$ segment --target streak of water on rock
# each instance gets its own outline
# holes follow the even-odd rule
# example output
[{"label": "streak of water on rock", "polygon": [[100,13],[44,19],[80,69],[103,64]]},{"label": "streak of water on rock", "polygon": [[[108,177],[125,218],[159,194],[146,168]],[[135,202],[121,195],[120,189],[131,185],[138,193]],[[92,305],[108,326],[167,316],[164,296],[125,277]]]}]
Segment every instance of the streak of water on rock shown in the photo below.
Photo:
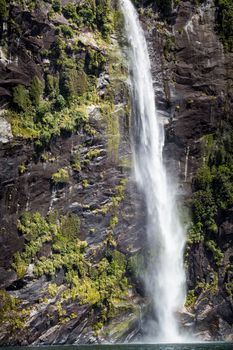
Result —
[{"label": "streak of water on rock", "polygon": [[183,252],[185,244],[185,233],[180,221],[177,209],[175,186],[172,185],[163,162],[164,128],[157,114],[152,79],[150,61],[145,36],[140,24],[137,12],[130,0],[121,0],[120,4],[124,17],[126,34],[129,45],[128,54],[131,83],[133,126],[133,132],[134,166],[136,181],[145,198],[147,210],[147,237],[150,248],[150,256],[145,281],[147,291],[152,301],[156,323],[152,321],[147,329],[151,338],[155,337],[157,341],[174,342],[179,342],[183,339],[179,332],[178,322],[176,313],[182,309],[185,298],[185,273],[183,263]]}]

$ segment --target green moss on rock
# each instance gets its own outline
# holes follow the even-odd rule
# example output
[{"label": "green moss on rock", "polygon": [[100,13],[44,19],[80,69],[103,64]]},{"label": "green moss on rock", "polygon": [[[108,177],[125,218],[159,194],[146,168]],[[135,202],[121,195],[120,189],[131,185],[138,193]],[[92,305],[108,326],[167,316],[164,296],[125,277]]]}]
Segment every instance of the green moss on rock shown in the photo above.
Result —
[{"label": "green moss on rock", "polygon": [[21,303],[19,299],[13,297],[7,292],[3,290],[0,290],[0,307],[1,311],[0,316],[0,325],[5,324],[14,332],[17,330],[22,330],[25,324],[28,311],[26,310],[22,310],[20,306]]},{"label": "green moss on rock", "polygon": [[51,178],[54,184],[64,184],[68,183],[70,178],[69,175],[68,170],[64,168],[62,168],[57,171],[58,172],[53,173]]},{"label": "green moss on rock", "polygon": [[8,13],[6,0],[0,0],[0,20],[2,21],[7,19],[7,17]]},{"label": "green moss on rock", "polygon": [[215,2],[217,9],[217,29],[219,33],[225,49],[227,51],[232,51],[233,49],[233,5],[232,0],[215,0]]},{"label": "green moss on rock", "polygon": [[217,245],[217,243],[212,240],[210,240],[206,242],[206,247],[212,252],[214,260],[217,266],[221,266],[224,256],[224,255],[221,251]]},{"label": "green moss on rock", "polygon": [[19,85],[13,88],[13,102],[19,111],[27,112],[31,105],[31,103],[29,95],[29,91],[23,85]]}]

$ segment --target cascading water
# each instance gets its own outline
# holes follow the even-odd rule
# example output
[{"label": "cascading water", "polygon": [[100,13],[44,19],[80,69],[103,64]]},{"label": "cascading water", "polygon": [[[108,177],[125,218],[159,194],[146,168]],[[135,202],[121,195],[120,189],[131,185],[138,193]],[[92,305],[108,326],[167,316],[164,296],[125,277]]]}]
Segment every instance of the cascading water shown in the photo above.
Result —
[{"label": "cascading water", "polygon": [[147,209],[147,237],[150,249],[150,256],[145,281],[146,288],[152,300],[156,324],[149,331],[150,337],[157,341],[172,342],[179,342],[183,340],[179,332],[178,326],[177,313],[183,306],[185,295],[185,274],[183,264],[183,251],[185,243],[185,234],[179,219],[175,197],[176,192],[169,181],[163,162],[164,129],[157,116],[149,56],[145,36],[140,24],[137,12],[130,0],[119,0],[124,17],[126,34],[129,44],[128,54],[131,83],[133,123],[134,166],[136,179],[139,189],[144,193]]}]

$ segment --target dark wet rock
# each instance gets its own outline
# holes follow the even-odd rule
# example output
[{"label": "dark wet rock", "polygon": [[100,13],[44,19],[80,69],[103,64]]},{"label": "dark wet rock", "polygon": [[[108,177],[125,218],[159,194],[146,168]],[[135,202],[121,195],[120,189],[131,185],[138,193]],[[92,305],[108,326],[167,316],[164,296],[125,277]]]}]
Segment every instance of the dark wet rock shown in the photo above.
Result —
[{"label": "dark wet rock", "polygon": [[[168,169],[179,181],[179,196],[189,205],[192,194],[192,180],[203,161],[203,138],[209,134],[213,134],[218,130],[226,115],[225,106],[232,106],[232,53],[224,53],[223,46],[216,32],[216,8],[213,0],[209,0],[198,6],[188,1],[180,1],[169,26],[155,17],[154,21],[143,16],[144,27],[148,29],[147,34],[152,65],[152,70],[156,92],[156,101],[160,117],[165,119],[166,138],[164,152]],[[216,267],[212,254],[208,250],[203,242],[193,244],[188,254],[187,265],[187,283],[190,290],[196,288],[197,294],[201,293],[193,307],[190,317],[185,313],[181,315],[181,323],[186,327],[199,334],[200,339],[211,340],[231,339],[233,320],[232,303],[225,288],[225,281],[229,281],[230,290],[232,278],[227,272],[231,270],[232,244],[232,209],[219,214],[218,221],[219,233],[210,239],[215,239],[224,255],[224,261],[220,268]],[[196,287],[201,281],[208,290],[208,284],[212,286],[212,291],[202,291],[202,287]],[[228,112],[228,120],[232,120],[232,113]],[[215,271],[215,282],[213,282],[213,271]],[[218,284],[213,291],[213,283]]]},{"label": "dark wet rock", "polygon": [[0,288],[6,288],[12,284],[17,278],[15,271],[11,270],[3,269],[5,268],[0,268]]}]

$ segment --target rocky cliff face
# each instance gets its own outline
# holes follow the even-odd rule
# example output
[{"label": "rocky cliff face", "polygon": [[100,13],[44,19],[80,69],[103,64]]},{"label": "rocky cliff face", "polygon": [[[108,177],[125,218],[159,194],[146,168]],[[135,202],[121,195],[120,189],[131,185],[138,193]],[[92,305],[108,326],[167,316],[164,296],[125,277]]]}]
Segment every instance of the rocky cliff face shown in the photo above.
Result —
[{"label": "rocky cliff face", "polygon": [[134,185],[130,180],[131,170],[129,99],[127,83],[127,70],[115,35],[114,24],[119,16],[117,9],[107,1],[101,2],[96,10],[95,2],[49,2],[23,4],[13,3],[8,6],[2,29],[1,64],[1,104],[2,108],[1,125],[1,247],[1,286],[0,301],[2,310],[0,344],[34,344],[83,343],[104,340],[119,341],[131,337],[139,327],[140,304],[144,303],[133,282],[130,286],[136,263],[134,255],[142,250],[141,243],[144,222],[143,209]]},{"label": "rocky cliff face", "polygon": [[[187,225],[188,239],[186,254],[188,293],[186,305],[188,313],[182,317],[185,326],[192,324],[192,331],[197,334],[203,339],[232,339],[232,281],[231,277],[232,265],[232,228],[231,223],[232,201],[231,193],[232,177],[225,174],[231,169],[231,146],[232,114],[231,110],[232,96],[232,53],[224,51],[223,43],[216,30],[218,8],[215,1],[204,1],[200,6],[189,1],[181,1],[167,19],[167,25],[155,17],[156,26],[152,28],[150,19],[145,20],[149,40],[157,93],[157,103],[162,116],[167,117],[165,155],[169,167],[178,174],[180,186],[179,191],[180,197],[184,199],[185,207],[183,211],[184,221]],[[152,11],[147,9],[148,13]]]},{"label": "rocky cliff face", "polygon": [[[124,38],[121,32],[122,25],[116,1],[100,1],[43,1],[39,3],[30,1],[23,5],[16,1],[9,4],[2,12],[0,64],[1,76],[1,163],[0,207],[1,211],[0,304],[3,311],[0,317],[0,344],[48,344],[81,343],[104,341],[128,341],[143,334],[141,318],[148,313],[148,304],[141,279],[146,245],[144,237],[145,218],[143,200],[134,186],[130,146],[130,104],[127,83],[127,66],[124,60]],[[186,311],[181,318],[184,327],[190,327],[204,339],[231,339],[233,318],[232,301],[232,228],[231,151],[232,53],[226,53],[216,29],[216,4],[210,0],[198,5],[182,0],[165,18],[164,8],[159,8],[147,1],[138,11],[147,34],[152,64],[157,104],[161,117],[166,120],[166,136],[165,157],[168,165],[179,181],[179,196],[185,204],[182,208],[189,235],[186,256],[188,288]]]}]

